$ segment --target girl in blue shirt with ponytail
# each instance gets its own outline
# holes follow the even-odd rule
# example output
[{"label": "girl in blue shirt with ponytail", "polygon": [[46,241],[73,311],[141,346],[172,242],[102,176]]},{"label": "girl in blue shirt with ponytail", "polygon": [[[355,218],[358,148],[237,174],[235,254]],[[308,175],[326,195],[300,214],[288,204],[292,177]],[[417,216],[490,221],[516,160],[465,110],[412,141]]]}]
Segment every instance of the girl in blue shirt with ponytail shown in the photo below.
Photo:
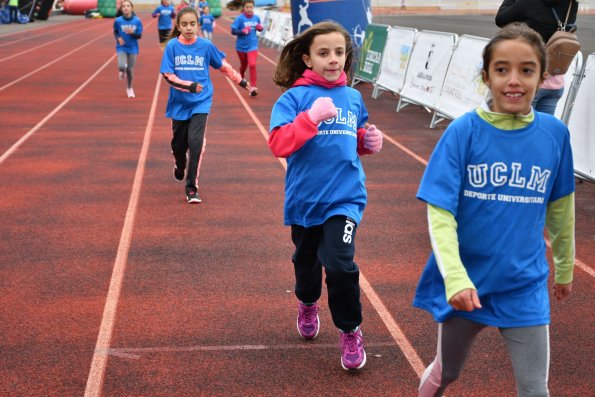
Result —
[{"label": "girl in blue shirt with ponytail", "polygon": [[476,336],[488,326],[497,327],[506,344],[513,368],[518,396],[548,396],[550,306],[548,292],[549,265],[547,261],[544,228],[549,232],[555,268],[553,295],[559,300],[565,298],[572,290],[574,259],[574,173],[568,128],[552,115],[534,111],[531,104],[545,74],[546,54],[541,36],[523,23],[513,23],[500,30],[484,49],[482,76],[492,95],[485,104],[451,122],[436,146],[423,176],[417,197],[426,202],[432,252],[423,272],[415,295],[414,306],[430,311],[438,325],[438,344],[436,357],[423,374],[419,387],[419,397],[443,396],[448,385],[459,377]]},{"label": "girl in blue shirt with ponytail", "polygon": [[129,0],[123,0],[120,7],[120,11],[121,15],[114,20],[113,28],[116,41],[116,49],[118,58],[119,80],[127,79],[127,94],[128,98],[134,98],[135,94],[133,89],[132,84],[137,56],[139,52],[138,41],[142,37],[143,26],[141,20],[133,13],[133,3]]},{"label": "girl in blue shirt with ponytail", "polygon": [[171,86],[165,115],[172,119],[173,137],[171,143],[171,149],[175,159],[173,175],[176,180],[182,182],[186,173],[185,193],[188,203],[198,203],[202,201],[198,193],[198,179],[202,153],[205,147],[205,128],[213,97],[213,87],[209,74],[209,67],[219,70],[234,82],[249,91],[250,86],[226,61],[224,53],[217,49],[211,41],[197,36],[198,28],[198,14],[194,8],[187,7],[178,12],[175,26],[165,49],[160,70],[166,82]]},{"label": "girl in blue shirt with ponytail", "polygon": [[382,133],[373,125],[367,125],[368,113],[360,93],[349,86],[346,71],[350,71],[354,54],[350,36],[341,25],[331,22],[322,22],[312,26],[284,47],[273,80],[286,91],[277,101],[272,110],[268,145],[273,154],[287,159],[285,194],[284,224],[291,227],[291,237],[295,247],[293,261],[296,278],[295,293],[298,300],[297,330],[304,339],[316,338],[320,326],[317,302],[321,295],[323,266],[325,270],[329,305],[334,325],[340,330],[341,364],[345,370],[358,370],[366,364],[366,357],[360,325],[362,321],[358,266],[354,261],[356,232],[367,203],[365,176],[360,156],[379,152],[382,146]]}]

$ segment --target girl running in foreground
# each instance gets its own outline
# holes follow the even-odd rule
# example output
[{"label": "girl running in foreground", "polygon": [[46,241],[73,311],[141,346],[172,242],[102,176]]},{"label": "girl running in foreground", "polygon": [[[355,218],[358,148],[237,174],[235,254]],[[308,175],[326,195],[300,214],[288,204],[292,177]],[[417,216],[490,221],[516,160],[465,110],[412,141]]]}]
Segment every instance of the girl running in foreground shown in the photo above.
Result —
[{"label": "girl running in foreground", "polygon": [[525,24],[514,23],[500,30],[484,49],[482,77],[490,90],[492,98],[474,111],[467,113],[450,124],[434,150],[422,179],[417,197],[426,202],[430,234],[433,251],[421,277],[413,305],[429,311],[438,323],[438,344],[436,357],[423,374],[419,388],[419,397],[442,396],[447,386],[459,377],[475,338],[487,326],[497,327],[504,338],[513,367],[518,396],[548,396],[550,306],[547,286],[549,269],[543,232],[547,226],[556,268],[552,294],[559,300],[567,296],[572,288],[574,257],[574,171],[568,130],[564,124],[549,114],[534,112],[531,104],[545,73],[546,57],[542,38]]},{"label": "girl running in foreground", "polygon": [[367,203],[364,171],[360,159],[361,155],[380,152],[382,145],[382,133],[373,125],[365,126],[368,114],[360,93],[347,85],[348,79],[345,71],[350,71],[354,54],[349,34],[338,23],[322,22],[312,26],[284,47],[273,81],[287,91],[274,104],[270,124],[269,148],[275,156],[287,158],[284,223],[291,227],[291,238],[296,248],[293,257],[296,279],[295,293],[299,301],[298,306],[297,329],[304,339],[314,339],[318,334],[319,322],[317,302],[321,295],[323,266],[325,268],[329,305],[334,324],[339,329],[342,349],[341,363],[344,369],[360,369],[366,364],[366,358],[360,325],[362,321],[358,267],[354,261],[356,231]]}]

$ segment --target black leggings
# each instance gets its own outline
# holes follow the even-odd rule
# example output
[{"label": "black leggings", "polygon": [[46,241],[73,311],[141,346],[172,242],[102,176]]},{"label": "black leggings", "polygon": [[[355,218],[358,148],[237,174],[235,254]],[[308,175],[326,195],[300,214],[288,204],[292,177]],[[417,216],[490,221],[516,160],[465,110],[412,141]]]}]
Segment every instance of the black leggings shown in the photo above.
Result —
[{"label": "black leggings", "polygon": [[359,280],[359,270],[354,260],[355,246],[354,242],[357,226],[354,221],[345,216],[333,216],[320,225],[307,228],[296,225],[291,226],[292,240],[296,248],[292,259],[294,266],[296,281],[295,292],[298,299],[305,303],[314,303],[320,298],[322,286],[322,266],[325,270],[329,305],[333,321],[336,327],[345,332],[351,331],[360,325],[362,321]]}]

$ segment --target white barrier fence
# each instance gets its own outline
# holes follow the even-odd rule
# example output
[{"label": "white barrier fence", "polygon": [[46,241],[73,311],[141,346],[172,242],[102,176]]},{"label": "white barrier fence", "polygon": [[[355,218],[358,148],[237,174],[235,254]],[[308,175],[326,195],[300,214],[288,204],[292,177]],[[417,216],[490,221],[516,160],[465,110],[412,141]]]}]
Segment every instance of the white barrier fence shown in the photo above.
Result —
[{"label": "white barrier fence", "polygon": [[[399,100],[396,108],[397,112],[409,104],[422,106],[432,113],[430,127],[434,128],[441,120],[456,118],[478,106],[484,99],[488,91],[481,78],[482,52],[489,39],[467,35],[458,36],[452,33],[428,31],[396,26],[389,26],[378,75],[372,79],[373,89],[372,96],[375,100],[384,90],[399,94]],[[565,77],[565,91],[557,106],[555,115],[568,125],[571,134],[575,171],[578,176],[595,182],[595,104],[595,53],[590,54],[583,63],[583,55],[579,52]],[[273,10],[255,9],[263,22],[264,30],[259,35],[265,45],[280,49],[293,37],[291,15]],[[353,82],[370,81],[367,77],[358,79],[357,72]]]}]

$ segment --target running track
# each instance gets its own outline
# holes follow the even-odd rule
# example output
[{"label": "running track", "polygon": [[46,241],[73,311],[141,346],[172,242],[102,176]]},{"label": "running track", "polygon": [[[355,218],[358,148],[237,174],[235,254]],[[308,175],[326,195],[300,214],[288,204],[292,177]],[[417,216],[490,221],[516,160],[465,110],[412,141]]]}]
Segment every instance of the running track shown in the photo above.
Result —
[{"label": "running track", "polygon": [[[282,223],[284,164],[269,153],[265,139],[271,108],[280,91],[270,81],[278,51],[263,47],[258,62],[260,95],[252,98],[229,83],[220,72],[211,71],[216,93],[207,129],[207,146],[200,177],[202,205],[187,205],[182,186],[171,175],[173,163],[169,149],[170,121],[164,117],[167,88],[158,75],[160,58],[155,21],[141,13],[145,27],[134,85],[138,98],[127,99],[123,82],[118,82],[111,21],[78,19],[21,34],[0,35],[0,107],[2,130],[0,137],[0,380],[0,396],[337,396],[413,396],[423,367],[434,357],[436,327],[429,315],[410,306],[415,286],[429,251],[424,205],[414,198],[426,162],[446,123],[429,130],[430,115],[413,105],[395,113],[397,98],[387,93],[373,101],[369,84],[359,84],[374,123],[386,133],[382,154],[362,158],[368,177],[369,205],[358,233],[356,260],[360,266],[368,365],[355,375],[340,369],[337,331],[332,324],[323,292],[320,335],[314,342],[305,342],[297,335],[289,231]],[[595,185],[581,182],[577,186],[577,263],[573,295],[562,303],[552,302],[550,391],[552,396],[593,396],[595,264]],[[496,329],[481,334],[462,378],[449,390],[449,396],[515,396],[511,367]],[[219,18],[214,41],[234,66],[238,67],[227,18]]]}]

